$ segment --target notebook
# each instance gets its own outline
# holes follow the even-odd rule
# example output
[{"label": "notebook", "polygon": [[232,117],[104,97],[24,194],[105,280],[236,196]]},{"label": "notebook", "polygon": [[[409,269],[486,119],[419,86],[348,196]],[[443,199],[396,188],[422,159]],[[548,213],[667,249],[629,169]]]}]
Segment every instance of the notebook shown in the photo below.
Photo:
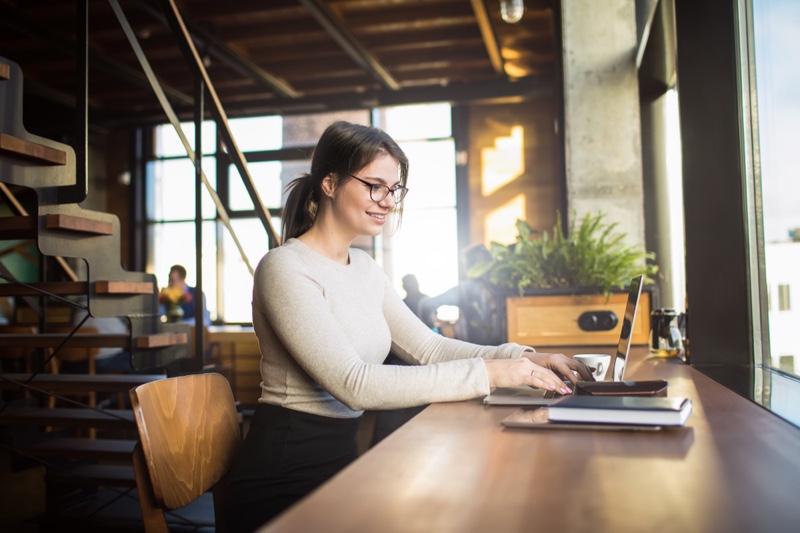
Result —
[{"label": "notebook", "polygon": [[684,426],[692,411],[691,399],[683,398],[613,396],[592,397],[572,395],[554,403],[548,407],[548,421],[580,423],[597,423],[672,426]]},{"label": "notebook", "polygon": [[[631,279],[624,315],[616,352],[611,354],[611,358],[609,362],[609,369],[604,379],[608,381],[620,382],[624,380],[625,369],[631,343],[633,327],[639,304],[643,283],[643,276],[640,275]],[[484,405],[527,406],[538,406],[547,405],[565,396],[549,391],[528,387],[517,387],[513,388],[498,388],[484,398]]]}]

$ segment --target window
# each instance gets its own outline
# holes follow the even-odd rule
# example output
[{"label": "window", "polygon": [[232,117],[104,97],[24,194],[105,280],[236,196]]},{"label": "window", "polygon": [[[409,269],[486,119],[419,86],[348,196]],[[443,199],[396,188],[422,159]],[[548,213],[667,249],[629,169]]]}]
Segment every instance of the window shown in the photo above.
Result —
[{"label": "window", "polygon": [[782,354],[797,353],[800,341],[797,325],[800,320],[800,310],[793,308],[791,300],[791,286],[800,283],[800,189],[798,185],[796,147],[800,145],[800,94],[797,90],[797,81],[800,77],[800,64],[796,59],[800,53],[800,35],[796,30],[800,23],[800,3],[794,0],[752,0],[753,42],[756,81],[758,119],[758,154],[760,158],[760,194],[763,206],[764,261],[767,286],[774,287],[775,305],[768,312],[769,333],[765,352],[771,355],[764,365],[791,373],[796,373],[792,356]]},{"label": "window", "polygon": [[[402,296],[401,277],[408,273],[415,273],[423,289],[433,296],[458,283],[458,259],[456,227],[455,156],[449,105],[435,104],[381,109],[280,117],[272,116],[231,119],[229,123],[237,145],[248,161],[247,167],[262,203],[269,213],[272,226],[280,233],[280,214],[287,184],[310,169],[310,158],[314,145],[326,127],[335,120],[375,125],[391,133],[412,160],[408,186],[412,191],[406,202],[403,224],[398,232],[354,244],[369,252],[382,264]],[[245,257],[219,218],[210,194],[204,190],[202,199],[203,235],[203,288],[212,318],[227,323],[251,323],[252,278],[247,264],[254,268],[269,248],[267,236],[239,173],[223,149],[218,148],[217,133],[213,121],[203,123],[203,172],[218,192]],[[148,164],[148,226],[150,230],[148,269],[156,274],[160,286],[166,285],[169,266],[182,263],[188,270],[187,283],[195,286],[195,170],[171,124],[155,128],[153,160]],[[191,145],[194,141],[194,123],[181,125]]]},{"label": "window", "polygon": [[[187,268],[187,283],[191,286],[197,286],[196,270],[195,207],[195,169],[174,129],[170,124],[156,127],[154,136],[155,158],[147,166],[147,213],[150,250],[148,261],[148,271],[155,273],[159,287],[167,286],[169,268],[175,264],[180,264]],[[201,198],[203,223],[203,291],[212,318],[217,315],[217,280],[215,274],[216,253],[215,222],[216,210],[208,190],[203,189]],[[202,127],[203,151],[202,170],[212,187],[216,187],[216,133],[214,123],[207,120]],[[194,140],[194,123],[181,124],[184,134],[192,145]]]},{"label": "window", "polygon": [[409,158],[409,193],[405,201],[402,227],[394,234],[385,234],[383,266],[399,293],[404,296],[401,280],[407,273],[417,276],[421,292],[435,297],[458,283],[458,261],[456,207],[455,145],[452,135],[450,105],[444,104],[394,107],[380,110],[376,123],[396,140]]}]

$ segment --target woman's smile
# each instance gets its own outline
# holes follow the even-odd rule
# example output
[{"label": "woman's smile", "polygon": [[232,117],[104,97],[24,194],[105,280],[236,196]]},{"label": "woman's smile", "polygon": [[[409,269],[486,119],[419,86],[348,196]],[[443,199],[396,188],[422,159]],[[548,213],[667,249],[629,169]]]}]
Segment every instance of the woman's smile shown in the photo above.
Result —
[{"label": "woman's smile", "polygon": [[385,223],[386,217],[386,213],[380,212],[381,213],[375,212],[368,212],[368,215],[377,221],[378,221],[382,224]]}]

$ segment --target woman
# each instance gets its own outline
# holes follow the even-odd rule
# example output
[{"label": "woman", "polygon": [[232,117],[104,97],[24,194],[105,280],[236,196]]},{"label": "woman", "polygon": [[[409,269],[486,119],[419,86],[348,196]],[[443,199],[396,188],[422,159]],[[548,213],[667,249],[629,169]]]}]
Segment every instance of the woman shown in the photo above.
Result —
[{"label": "woman", "polygon": [[[355,434],[364,409],[391,409],[486,396],[494,387],[527,385],[569,393],[560,375],[576,382],[575,370],[585,381],[593,378],[586,366],[559,354],[544,354],[510,342],[497,347],[479,346],[437,335],[422,323],[397,294],[381,268],[365,252],[349,247],[358,236],[377,236],[405,196],[409,162],[400,148],[387,134],[377,129],[338,121],[327,128],[314,151],[310,172],[291,183],[283,215],[283,244],[263,257],[254,274],[253,321],[261,352],[262,393],[240,455],[230,473],[226,498],[226,517],[232,531],[253,531],[335,474],[356,457]],[[412,365],[382,365],[390,351]]]}]

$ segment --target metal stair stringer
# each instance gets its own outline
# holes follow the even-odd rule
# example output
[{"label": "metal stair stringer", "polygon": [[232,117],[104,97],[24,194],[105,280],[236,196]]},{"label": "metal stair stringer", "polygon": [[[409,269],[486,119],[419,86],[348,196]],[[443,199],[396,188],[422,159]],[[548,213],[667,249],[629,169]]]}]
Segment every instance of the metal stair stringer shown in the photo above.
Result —
[{"label": "metal stair stringer", "polygon": [[[39,250],[44,254],[83,259],[87,264],[88,297],[89,313],[94,317],[105,317],[126,316],[130,323],[132,364],[134,368],[150,368],[162,366],[177,359],[192,357],[188,340],[192,328],[184,324],[166,324],[161,322],[157,298],[158,288],[154,274],[123,270],[118,254],[121,249],[119,220],[116,215],[83,209],[76,204],[56,205],[40,205],[37,217]],[[114,290],[109,287],[111,282],[123,285],[150,285],[150,292],[140,293],[124,287]],[[151,338],[156,332],[166,340],[162,343],[156,338],[151,339],[155,344],[140,346],[141,339]],[[184,341],[177,340],[173,335],[183,335]],[[82,225],[83,229],[74,229],[74,225]],[[67,223],[59,226],[59,220]]]},{"label": "metal stair stringer", "polygon": [[[133,368],[148,368],[165,365],[173,360],[192,357],[188,340],[191,328],[187,324],[161,324],[157,299],[158,290],[155,275],[123,270],[120,260],[120,225],[118,217],[112,214],[82,209],[78,204],[58,204],[59,188],[75,184],[75,152],[70,146],[27,133],[22,122],[22,71],[16,63],[0,56],[0,166],[0,181],[32,189],[37,195],[36,238],[38,249],[45,255],[81,259],[87,262],[88,299],[89,313],[95,317],[127,317],[131,325],[130,350]],[[150,288],[146,293],[143,288],[149,284]]]}]

